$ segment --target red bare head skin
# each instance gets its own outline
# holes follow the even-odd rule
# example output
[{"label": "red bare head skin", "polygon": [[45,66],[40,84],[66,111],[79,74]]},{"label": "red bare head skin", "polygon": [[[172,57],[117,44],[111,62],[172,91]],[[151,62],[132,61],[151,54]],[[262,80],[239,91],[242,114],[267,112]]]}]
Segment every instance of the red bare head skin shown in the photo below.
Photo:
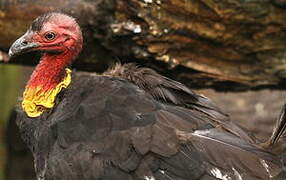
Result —
[{"label": "red bare head skin", "polygon": [[72,52],[75,57],[80,51],[82,47],[83,40],[82,39],[82,34],[80,28],[75,19],[65,14],[59,13],[50,13],[41,16],[36,19],[33,23],[28,31],[32,32],[31,41],[35,43],[39,43],[41,45],[36,50],[42,50],[47,52],[51,51],[52,52]]},{"label": "red bare head skin", "polygon": [[81,30],[75,19],[65,14],[59,13],[49,13],[41,16],[36,19],[26,33],[16,41],[14,43],[11,47],[9,53],[10,56],[18,55],[26,52],[33,51],[40,51],[43,53],[39,63],[33,73],[28,83],[27,87],[36,87],[41,86],[43,91],[49,90],[55,87],[61,80],[64,74],[65,67],[69,65],[78,55],[82,48],[83,40]]}]

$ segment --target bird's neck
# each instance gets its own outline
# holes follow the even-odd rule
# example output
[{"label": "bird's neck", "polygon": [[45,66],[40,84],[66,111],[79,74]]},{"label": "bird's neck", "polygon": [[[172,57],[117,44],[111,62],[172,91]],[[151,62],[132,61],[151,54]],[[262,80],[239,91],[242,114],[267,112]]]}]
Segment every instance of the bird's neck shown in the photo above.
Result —
[{"label": "bird's neck", "polygon": [[40,88],[42,92],[48,91],[56,87],[62,80],[65,75],[65,68],[70,62],[71,61],[68,53],[63,53],[65,54],[44,54],[41,59],[39,64],[37,65],[30,78],[30,79],[27,84],[27,88]]},{"label": "bird's neck", "polygon": [[71,81],[71,71],[65,67],[72,61],[73,54],[69,53],[63,53],[61,54],[44,54],[41,59],[39,63],[33,72],[24,92],[23,97],[22,107],[23,109],[29,117],[37,117],[41,115],[45,111],[53,107],[55,102],[56,96],[62,89],[67,88]]}]

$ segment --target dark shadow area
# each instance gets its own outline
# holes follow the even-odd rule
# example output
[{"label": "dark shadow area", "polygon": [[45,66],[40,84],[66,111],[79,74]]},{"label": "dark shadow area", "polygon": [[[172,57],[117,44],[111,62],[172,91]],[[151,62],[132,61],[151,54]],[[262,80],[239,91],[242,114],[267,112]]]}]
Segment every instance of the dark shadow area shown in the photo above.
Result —
[{"label": "dark shadow area", "polygon": [[21,139],[19,130],[16,124],[16,113],[15,109],[13,109],[7,122],[6,136],[7,152],[6,170],[5,175],[6,180],[36,180],[33,167],[33,160],[31,152],[29,151],[27,147]]}]

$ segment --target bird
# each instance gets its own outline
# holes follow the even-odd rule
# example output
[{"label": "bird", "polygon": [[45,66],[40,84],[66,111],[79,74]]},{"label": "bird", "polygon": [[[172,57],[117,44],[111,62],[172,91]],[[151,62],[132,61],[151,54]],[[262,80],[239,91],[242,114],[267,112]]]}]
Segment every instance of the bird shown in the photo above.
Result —
[{"label": "bird", "polygon": [[261,143],[249,132],[231,120],[229,116],[225,113],[207,97],[197,94],[185,85],[162,75],[149,68],[130,63],[126,64],[117,63],[102,74],[86,72],[75,72],[70,69],[71,64],[77,57],[83,46],[83,38],[80,26],[72,16],[59,12],[50,12],[40,16],[33,21],[27,32],[14,42],[9,49],[9,57],[14,58],[30,52],[40,52],[41,56],[24,90],[22,102],[17,108],[17,124],[23,139],[33,154],[35,171],[38,180],[197,180],[223,180],[281,179],[285,178],[283,159],[279,153],[274,153],[272,149],[279,142],[285,131],[285,107],[278,119],[272,135],[267,142]]}]

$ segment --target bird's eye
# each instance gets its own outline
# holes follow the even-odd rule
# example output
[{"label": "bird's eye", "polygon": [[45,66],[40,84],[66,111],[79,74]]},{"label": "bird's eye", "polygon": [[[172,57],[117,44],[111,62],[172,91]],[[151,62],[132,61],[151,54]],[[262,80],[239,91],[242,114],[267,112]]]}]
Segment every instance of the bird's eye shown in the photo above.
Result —
[{"label": "bird's eye", "polygon": [[50,32],[46,33],[44,37],[45,37],[46,40],[50,41],[54,39],[55,39],[56,35],[54,32]]}]

